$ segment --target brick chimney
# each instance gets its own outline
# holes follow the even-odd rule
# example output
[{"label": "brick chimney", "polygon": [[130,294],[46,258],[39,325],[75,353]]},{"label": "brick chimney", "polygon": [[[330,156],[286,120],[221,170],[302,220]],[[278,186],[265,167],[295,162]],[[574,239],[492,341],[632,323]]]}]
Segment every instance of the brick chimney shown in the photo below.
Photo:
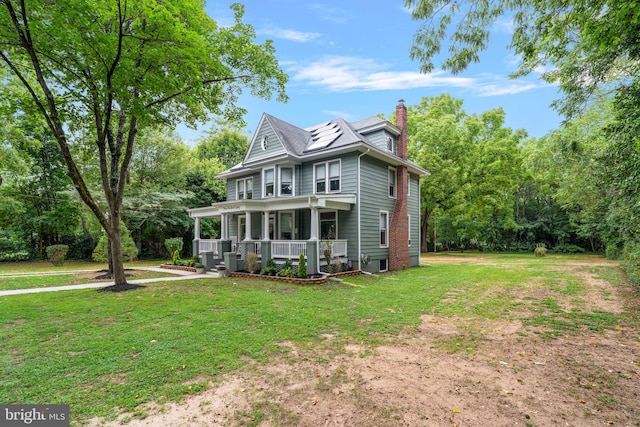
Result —
[{"label": "brick chimney", "polygon": [[[397,197],[392,216],[392,220],[390,225],[389,248],[389,270],[400,270],[410,266],[410,262],[408,244],[408,233],[409,229],[408,222],[408,202],[407,198],[408,182],[408,172],[406,166],[396,166],[397,183],[396,184],[396,193]],[[407,110],[404,104],[404,100],[400,100],[396,108],[396,126],[402,130],[397,140],[397,155],[403,159],[407,160]]]}]

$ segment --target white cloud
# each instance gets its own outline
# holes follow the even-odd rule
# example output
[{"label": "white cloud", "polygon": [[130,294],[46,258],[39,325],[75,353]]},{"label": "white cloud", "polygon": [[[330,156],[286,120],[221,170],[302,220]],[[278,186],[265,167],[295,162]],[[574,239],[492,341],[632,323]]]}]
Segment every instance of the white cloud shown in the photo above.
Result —
[{"label": "white cloud", "polygon": [[324,4],[317,3],[313,3],[308,5],[309,9],[313,10],[316,16],[324,20],[338,24],[343,24],[348,22],[349,14],[343,9],[328,6]]},{"label": "white cloud", "polygon": [[323,113],[329,116],[334,117],[339,117],[344,119],[348,121],[352,121],[356,120],[356,119],[353,114],[334,110],[322,110]]},{"label": "white cloud", "polygon": [[304,32],[286,29],[275,28],[273,29],[267,29],[259,31],[261,34],[291,41],[304,43],[312,41],[316,39],[322,35],[320,33],[310,32]]},{"label": "white cloud", "polygon": [[509,79],[503,76],[493,75],[483,75],[476,77],[462,77],[449,75],[442,71],[437,71],[427,74],[411,71],[399,71],[389,70],[388,66],[373,60],[355,57],[335,56],[325,56],[318,60],[305,64],[288,64],[293,80],[306,84],[323,88],[331,92],[347,92],[385,90],[399,90],[431,87],[452,88],[463,88],[474,92],[481,96],[494,96],[521,93],[541,86],[535,83]]}]

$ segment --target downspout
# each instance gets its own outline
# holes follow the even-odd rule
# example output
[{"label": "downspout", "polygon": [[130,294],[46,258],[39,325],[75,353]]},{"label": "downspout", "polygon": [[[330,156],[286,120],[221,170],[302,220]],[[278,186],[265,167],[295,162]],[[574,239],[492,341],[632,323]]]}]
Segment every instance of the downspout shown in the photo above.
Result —
[{"label": "downspout", "polygon": [[361,264],[362,260],[361,241],[361,201],[360,197],[361,189],[361,157],[369,153],[371,148],[367,148],[367,151],[359,155],[357,161],[357,179],[358,183],[357,188],[357,216],[358,228],[357,226],[358,234],[358,270],[362,270],[362,266]]}]

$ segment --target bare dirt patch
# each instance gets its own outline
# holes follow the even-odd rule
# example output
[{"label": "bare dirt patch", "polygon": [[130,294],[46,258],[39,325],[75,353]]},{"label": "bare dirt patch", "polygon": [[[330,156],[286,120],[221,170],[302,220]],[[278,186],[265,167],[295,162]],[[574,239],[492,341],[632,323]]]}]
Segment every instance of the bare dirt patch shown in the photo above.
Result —
[{"label": "bare dirt patch", "polygon": [[[179,402],[162,405],[147,405],[139,411],[144,420],[127,413],[114,422],[93,419],[89,426],[273,426],[579,426],[640,426],[640,332],[636,326],[619,325],[612,329],[596,332],[584,328],[550,340],[537,333],[542,327],[527,325],[520,320],[493,320],[423,315],[421,324],[380,346],[374,348],[330,334],[321,337],[321,342],[312,346],[301,346],[289,341],[280,343],[280,355],[267,364],[249,361],[248,367],[211,384],[208,390]],[[590,308],[616,313],[630,309],[623,300],[631,295],[628,291],[623,293],[607,282],[584,272],[588,290],[582,297]],[[584,264],[577,266],[582,275]]]}]

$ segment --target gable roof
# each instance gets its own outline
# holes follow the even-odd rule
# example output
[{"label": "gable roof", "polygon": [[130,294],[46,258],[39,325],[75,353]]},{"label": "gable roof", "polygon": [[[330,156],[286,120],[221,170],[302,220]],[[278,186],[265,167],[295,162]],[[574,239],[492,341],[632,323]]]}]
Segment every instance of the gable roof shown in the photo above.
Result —
[{"label": "gable roof", "polygon": [[266,122],[273,131],[286,152],[286,157],[296,162],[304,161],[306,157],[315,157],[321,155],[330,155],[334,151],[341,151],[351,146],[360,146],[362,151],[371,151],[376,157],[391,159],[395,163],[407,165],[422,175],[429,173],[411,161],[401,159],[392,153],[382,151],[370,140],[366,137],[367,133],[383,129],[398,136],[401,132],[398,127],[385,120],[375,116],[350,123],[340,117],[303,129],[284,121],[269,114],[264,113],[246,156],[243,162],[221,173],[218,177],[225,178],[250,169],[247,165],[267,162],[272,159],[262,157],[249,160],[249,156],[255,144],[259,144],[258,135]]}]

